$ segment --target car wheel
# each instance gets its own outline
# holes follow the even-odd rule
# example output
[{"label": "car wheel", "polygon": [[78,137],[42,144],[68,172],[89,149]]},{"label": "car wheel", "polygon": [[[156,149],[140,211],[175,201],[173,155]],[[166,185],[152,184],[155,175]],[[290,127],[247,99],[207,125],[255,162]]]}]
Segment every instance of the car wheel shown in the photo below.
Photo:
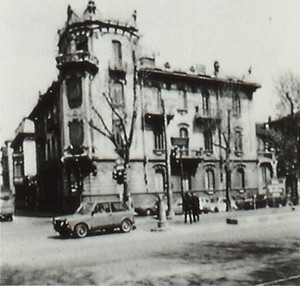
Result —
[{"label": "car wheel", "polygon": [[219,212],[218,208],[215,208],[214,212],[217,213]]},{"label": "car wheel", "polygon": [[146,209],[145,214],[146,216],[150,216],[152,213],[153,212],[149,209]]},{"label": "car wheel", "polygon": [[132,228],[132,224],[131,224],[130,220],[126,219],[121,223],[121,231],[125,233],[126,233],[130,232]]},{"label": "car wheel", "polygon": [[75,228],[75,232],[74,230],[76,237],[80,238],[84,238],[87,234],[88,233],[88,229],[87,225],[86,225],[82,223],[80,224],[78,224]]}]

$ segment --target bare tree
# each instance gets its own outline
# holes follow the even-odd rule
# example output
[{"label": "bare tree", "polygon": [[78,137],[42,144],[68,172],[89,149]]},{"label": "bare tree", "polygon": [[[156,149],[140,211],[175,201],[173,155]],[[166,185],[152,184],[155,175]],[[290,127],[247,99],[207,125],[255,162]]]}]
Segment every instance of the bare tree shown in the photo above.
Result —
[{"label": "bare tree", "polygon": [[220,160],[222,168],[224,166],[226,185],[226,211],[229,211],[231,208],[230,191],[231,193],[231,172],[232,174],[231,166],[231,162],[230,158],[231,152],[231,116],[231,110],[227,109],[227,130],[222,129],[221,124],[221,120],[218,120],[217,125],[218,123],[219,142],[218,144],[213,142],[213,145],[220,148],[225,151],[225,157],[224,160],[220,154]]},{"label": "bare tree", "polygon": [[296,75],[291,72],[285,74],[280,77],[276,86],[276,89],[280,98],[280,100],[277,106],[280,113],[280,116],[285,115],[294,115],[294,113],[300,110],[300,76]]},{"label": "bare tree", "polygon": [[130,160],[130,149],[132,144],[137,114],[137,94],[136,90],[137,82],[137,72],[135,52],[133,50],[132,55],[134,65],[133,78],[133,88],[132,109],[127,109],[116,104],[115,101],[110,93],[104,93],[102,94],[108,106],[112,113],[112,118],[110,118],[110,122],[106,121],[103,115],[93,104],[92,110],[98,119],[98,125],[92,119],[90,122],[90,126],[99,133],[108,138],[115,147],[115,151],[123,160],[124,164],[123,177],[122,182],[124,187],[123,190],[123,199],[126,203],[129,197],[127,179],[125,179],[126,171],[128,168]]}]

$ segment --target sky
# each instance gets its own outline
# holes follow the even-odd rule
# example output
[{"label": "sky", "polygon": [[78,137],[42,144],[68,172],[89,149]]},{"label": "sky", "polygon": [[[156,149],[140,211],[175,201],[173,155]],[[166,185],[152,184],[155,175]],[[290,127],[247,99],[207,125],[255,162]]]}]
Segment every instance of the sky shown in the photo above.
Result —
[{"label": "sky", "polygon": [[[148,55],[155,54],[157,63],[161,65],[168,61],[173,69],[189,70],[192,65],[204,64],[208,74],[212,73],[214,61],[219,60],[222,75],[242,77],[252,67],[251,81],[259,83],[263,86],[254,95],[255,122],[265,122],[271,114],[273,119],[279,114],[275,107],[278,100],[275,88],[276,81],[281,75],[290,72],[300,75],[300,19],[299,15],[300,5],[299,0],[163,0],[94,0],[101,18],[129,21],[134,10],[137,10],[137,26],[141,35],[140,42],[143,52]],[[15,130],[22,119],[29,114],[37,102],[39,92],[45,92],[58,75],[55,59],[57,55],[58,30],[64,27],[67,16],[67,8],[69,4],[78,15],[82,14],[89,0],[0,0],[0,116],[0,146],[6,140],[14,138]]]}]

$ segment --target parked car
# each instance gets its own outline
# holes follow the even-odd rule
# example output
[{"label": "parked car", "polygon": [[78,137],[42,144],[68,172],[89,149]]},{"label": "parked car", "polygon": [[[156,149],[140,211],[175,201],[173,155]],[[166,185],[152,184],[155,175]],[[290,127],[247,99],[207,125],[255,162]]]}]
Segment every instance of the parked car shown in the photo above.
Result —
[{"label": "parked car", "polygon": [[223,198],[212,198],[210,201],[210,210],[213,212],[225,212],[226,210],[226,200]]},{"label": "parked car", "polygon": [[1,190],[0,199],[0,216],[1,220],[6,220],[11,221],[13,220],[14,206],[13,200],[13,196],[11,191],[7,189],[7,190],[2,188]]},{"label": "parked car", "polygon": [[177,200],[173,205],[173,210],[175,214],[175,215],[179,215],[183,214],[183,205],[182,200],[181,198]]},{"label": "parked car", "polygon": [[256,204],[256,208],[262,208],[266,207],[267,203],[267,200],[266,195],[262,194],[258,194],[256,197],[255,204]]},{"label": "parked car", "polygon": [[247,210],[254,209],[254,199],[252,198],[248,198],[244,200],[243,205],[243,209]]},{"label": "parked car", "polygon": [[155,205],[149,206],[143,206],[137,207],[134,209],[137,215],[146,216],[157,215],[158,213],[158,207],[156,202]]},{"label": "parked car", "polygon": [[211,204],[210,199],[206,198],[199,198],[200,212],[201,213],[209,213],[211,210]]},{"label": "parked car", "polygon": [[130,209],[123,202],[117,201],[101,201],[99,202],[84,202],[74,214],[60,217],[53,218],[53,227],[62,237],[66,237],[73,235],[79,238],[83,238],[91,232],[98,230],[113,230],[118,227],[122,232],[127,233],[135,228],[134,211]]},{"label": "parked car", "polygon": [[287,198],[284,196],[269,195],[267,198],[267,205],[270,207],[278,207],[285,206],[287,202]]}]

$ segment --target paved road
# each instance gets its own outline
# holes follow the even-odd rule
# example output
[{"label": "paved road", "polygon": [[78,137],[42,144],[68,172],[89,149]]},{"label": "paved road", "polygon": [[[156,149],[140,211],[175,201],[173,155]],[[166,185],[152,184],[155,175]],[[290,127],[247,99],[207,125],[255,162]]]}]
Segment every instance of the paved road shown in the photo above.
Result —
[{"label": "paved road", "polygon": [[[186,284],[203,285],[253,285],[295,277],[280,285],[299,285],[300,266],[300,248],[299,207],[293,211],[289,208],[279,208],[250,211],[202,215],[200,223],[191,224],[184,224],[181,216],[175,218],[164,231],[150,231],[156,229],[157,221],[149,217],[137,219],[137,229],[129,234],[122,234],[118,233],[93,235],[83,239],[60,239],[52,228],[51,219],[22,217],[16,217],[13,222],[1,222],[1,284],[62,284],[141,285],[182,285]],[[226,225],[226,217],[238,219],[238,225]]]}]

